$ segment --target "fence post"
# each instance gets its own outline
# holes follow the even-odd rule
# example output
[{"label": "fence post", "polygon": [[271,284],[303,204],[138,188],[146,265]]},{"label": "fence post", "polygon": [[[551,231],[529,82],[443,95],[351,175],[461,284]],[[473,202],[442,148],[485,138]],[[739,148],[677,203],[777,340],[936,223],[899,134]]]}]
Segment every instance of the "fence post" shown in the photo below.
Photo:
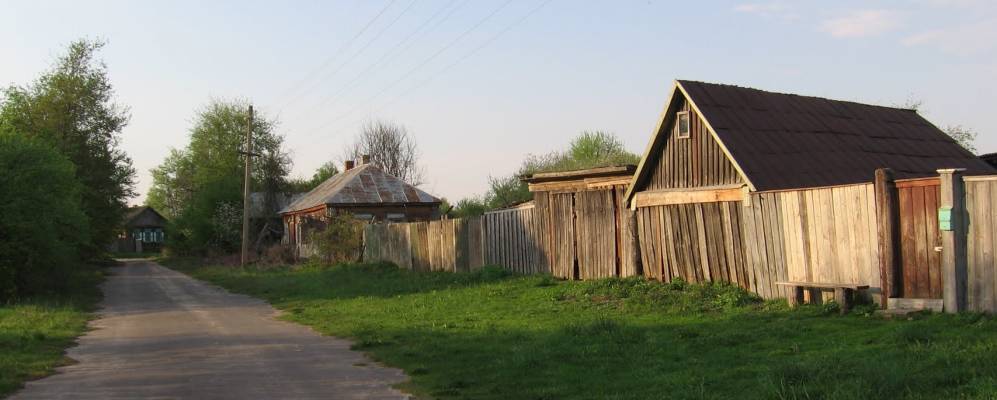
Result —
[{"label": "fence post", "polygon": [[900,233],[897,191],[892,170],[887,168],[876,169],[874,184],[878,233],[879,263],[881,278],[881,307],[885,308],[888,302],[888,298],[901,296],[900,289],[902,285],[898,283],[900,255],[899,237]]},{"label": "fence post", "polygon": [[942,266],[941,264],[944,310],[948,313],[956,313],[966,310],[967,269],[967,259],[964,186],[962,177],[962,173],[966,169],[958,168],[956,169],[941,169],[937,171],[940,176],[940,208],[947,208],[951,209],[950,229],[942,230]]},{"label": "fence post", "polygon": [[626,217],[628,220],[627,226],[628,230],[627,235],[627,246],[629,246],[630,252],[630,259],[629,261],[633,269],[634,276],[643,276],[643,266],[641,260],[641,249],[639,243],[639,231],[637,217],[637,211],[624,208],[621,208],[622,212],[626,213]]}]

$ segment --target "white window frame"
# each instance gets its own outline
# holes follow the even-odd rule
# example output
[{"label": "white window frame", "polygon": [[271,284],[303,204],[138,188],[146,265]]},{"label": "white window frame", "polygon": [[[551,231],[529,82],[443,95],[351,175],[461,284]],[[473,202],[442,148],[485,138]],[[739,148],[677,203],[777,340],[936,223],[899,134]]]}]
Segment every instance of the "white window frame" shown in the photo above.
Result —
[{"label": "white window frame", "polygon": [[[676,134],[676,138],[681,139],[685,139],[690,138],[691,134],[691,119],[689,111],[681,111],[676,114],[675,128]],[[681,122],[683,115],[686,119],[686,132],[683,133],[681,127],[682,126]]]}]

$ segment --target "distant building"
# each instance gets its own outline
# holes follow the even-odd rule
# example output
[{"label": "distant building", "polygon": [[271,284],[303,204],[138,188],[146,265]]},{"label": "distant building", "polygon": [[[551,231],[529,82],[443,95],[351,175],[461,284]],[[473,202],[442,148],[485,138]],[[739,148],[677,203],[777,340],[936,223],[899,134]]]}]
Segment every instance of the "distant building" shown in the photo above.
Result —
[{"label": "distant building", "polygon": [[125,216],[119,236],[111,245],[109,250],[113,252],[159,252],[166,240],[165,231],[167,220],[161,214],[151,207],[146,206],[130,207]]},{"label": "distant building", "polygon": [[298,246],[307,232],[306,224],[319,223],[335,215],[346,213],[352,215],[355,219],[366,222],[400,222],[423,221],[439,218],[441,200],[385,172],[377,166],[368,162],[363,162],[357,167],[353,161],[347,161],[343,172],[333,176],[300,198],[294,201],[281,211],[284,227],[284,243]]}]

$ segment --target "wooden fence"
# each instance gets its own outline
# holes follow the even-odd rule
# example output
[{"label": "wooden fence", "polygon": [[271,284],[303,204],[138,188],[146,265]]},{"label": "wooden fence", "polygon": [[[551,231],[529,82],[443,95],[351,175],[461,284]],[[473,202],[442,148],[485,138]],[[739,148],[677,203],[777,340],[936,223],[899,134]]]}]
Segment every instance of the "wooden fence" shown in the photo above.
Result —
[{"label": "wooden fence", "polygon": [[535,217],[536,211],[532,206],[489,213],[481,217],[423,222],[366,225],[364,232],[364,259],[371,261],[381,260],[393,262],[403,268],[421,271],[447,271],[454,272],[475,270],[484,265],[500,265],[520,273],[550,273],[547,255],[544,250],[548,246],[544,240],[547,227],[543,219]]},{"label": "wooden fence", "polygon": [[[938,177],[820,188],[752,193],[740,201],[721,201],[640,207],[634,212],[638,245],[633,250],[622,246],[629,231],[629,213],[615,190],[544,194],[537,197],[537,205],[498,211],[475,218],[415,223],[370,225],[365,228],[365,260],[389,260],[403,267],[419,270],[464,271],[493,263],[523,273],[546,273],[574,280],[639,274],[666,282],[679,277],[691,282],[730,281],[765,298],[786,297],[789,293],[777,281],[831,282],[870,285],[869,293],[889,297],[939,299],[943,291],[942,233],[936,213],[942,203]],[[967,310],[997,312],[997,215],[997,175],[961,179],[965,194],[956,209],[965,206],[966,229],[957,233],[965,245],[961,275],[966,288],[958,290]],[[627,266],[626,257],[639,255],[639,265]],[[820,295],[817,291],[806,294],[809,298]]]},{"label": "wooden fence", "polygon": [[679,277],[691,282],[710,281],[725,281],[734,283],[766,298],[784,297],[789,294],[784,287],[774,284],[779,281],[836,282],[878,285],[879,279],[875,200],[872,183],[815,189],[753,193],[744,201],[728,201],[645,207],[638,209],[639,236],[644,272],[648,277],[667,281]]},{"label": "wooden fence", "polygon": [[968,225],[966,232],[967,239],[966,246],[966,306],[968,310],[982,312],[997,312],[997,262],[995,241],[997,237],[997,217],[994,213],[997,202],[997,175],[986,177],[966,177],[965,182],[965,206]]}]

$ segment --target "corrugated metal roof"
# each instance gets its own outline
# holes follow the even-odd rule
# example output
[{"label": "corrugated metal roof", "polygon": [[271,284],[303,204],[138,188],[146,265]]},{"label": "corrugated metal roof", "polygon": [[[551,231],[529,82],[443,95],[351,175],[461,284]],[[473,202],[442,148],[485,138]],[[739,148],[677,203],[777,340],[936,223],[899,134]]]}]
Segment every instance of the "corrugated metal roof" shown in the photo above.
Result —
[{"label": "corrugated metal roof", "polygon": [[376,204],[381,203],[391,204],[414,203],[440,203],[439,199],[385,172],[373,164],[365,164],[333,176],[281,211],[281,213],[286,213],[303,210],[326,204],[333,205]]},{"label": "corrugated metal roof", "polygon": [[993,173],[997,171],[958,144],[951,138],[914,111],[806,96],[770,92],[737,86],[680,80],[678,84],[687,94],[758,191],[825,186],[873,181],[875,168],[893,168],[898,179],[936,175],[936,170],[942,168],[966,168],[968,174]]}]

